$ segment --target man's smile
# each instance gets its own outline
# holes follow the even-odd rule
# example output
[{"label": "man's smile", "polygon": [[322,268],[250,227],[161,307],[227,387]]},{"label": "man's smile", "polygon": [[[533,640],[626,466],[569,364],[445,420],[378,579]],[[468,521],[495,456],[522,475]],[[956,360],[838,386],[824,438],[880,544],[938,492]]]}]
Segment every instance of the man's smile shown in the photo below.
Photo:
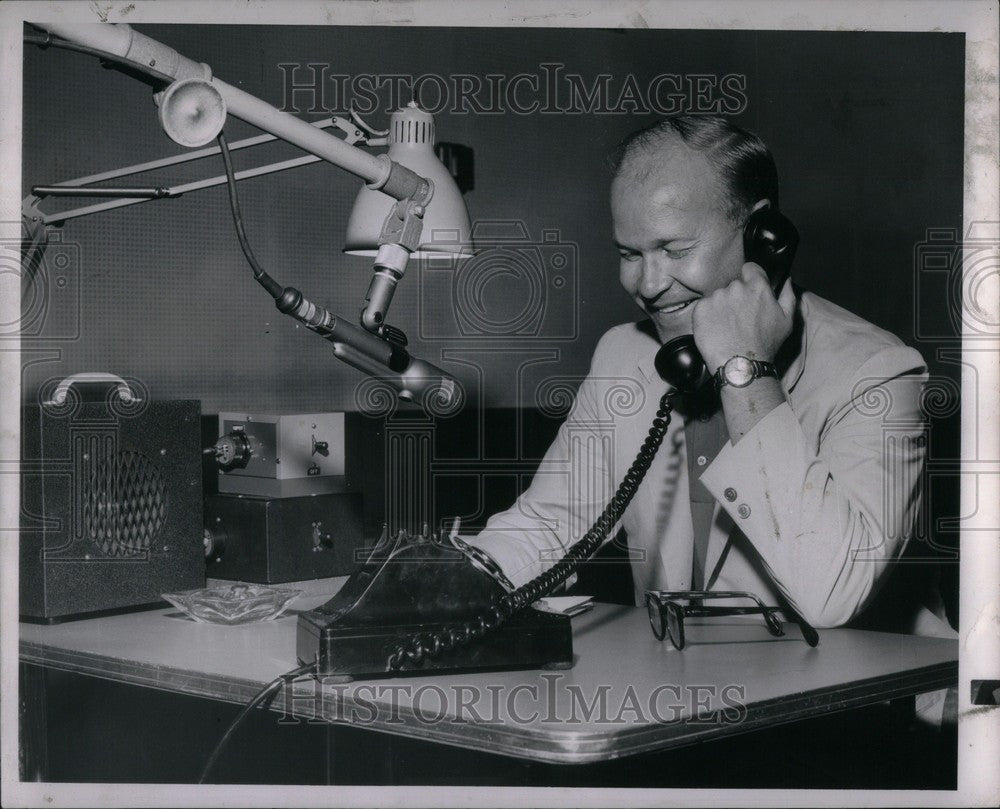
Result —
[{"label": "man's smile", "polygon": [[697,300],[697,298],[693,298],[682,301],[671,303],[651,302],[647,302],[645,307],[650,314],[657,314],[659,315],[670,314],[684,310]]}]

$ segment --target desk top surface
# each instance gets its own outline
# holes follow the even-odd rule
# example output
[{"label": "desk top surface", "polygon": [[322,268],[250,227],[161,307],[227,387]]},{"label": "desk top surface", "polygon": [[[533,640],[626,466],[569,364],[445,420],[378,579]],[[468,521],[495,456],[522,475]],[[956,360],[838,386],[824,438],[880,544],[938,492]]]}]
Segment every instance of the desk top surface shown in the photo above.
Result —
[{"label": "desk top surface", "polygon": [[[676,746],[952,685],[957,677],[958,641],[842,629],[820,631],[820,646],[809,648],[793,625],[782,638],[774,638],[750,618],[719,618],[688,628],[688,646],[681,652],[651,636],[643,609],[599,604],[591,611],[573,619],[575,664],[567,671],[512,671],[369,680],[338,685],[307,679],[282,692],[271,708],[401,735],[538,760],[568,763],[595,761]],[[263,684],[296,667],[294,613],[263,624],[230,627],[195,623],[171,608],[45,626],[21,624],[20,643],[22,661],[160,689],[246,703]],[[329,596],[305,595],[294,606],[302,610],[317,606]]]}]

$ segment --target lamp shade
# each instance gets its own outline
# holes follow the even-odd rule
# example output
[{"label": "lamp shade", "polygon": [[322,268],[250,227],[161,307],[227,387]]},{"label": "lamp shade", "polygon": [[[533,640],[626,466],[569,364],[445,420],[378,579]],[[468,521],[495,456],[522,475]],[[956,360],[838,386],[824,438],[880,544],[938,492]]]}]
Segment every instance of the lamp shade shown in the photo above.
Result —
[{"label": "lamp shade", "polygon": [[[388,141],[388,157],[434,183],[433,195],[424,215],[420,248],[411,255],[417,258],[468,256],[473,254],[470,219],[462,196],[452,176],[433,152],[435,137],[433,116],[411,101],[409,105],[391,114]],[[383,225],[396,200],[381,192],[362,187],[357,197],[348,222],[344,252],[354,255],[375,256]]]}]

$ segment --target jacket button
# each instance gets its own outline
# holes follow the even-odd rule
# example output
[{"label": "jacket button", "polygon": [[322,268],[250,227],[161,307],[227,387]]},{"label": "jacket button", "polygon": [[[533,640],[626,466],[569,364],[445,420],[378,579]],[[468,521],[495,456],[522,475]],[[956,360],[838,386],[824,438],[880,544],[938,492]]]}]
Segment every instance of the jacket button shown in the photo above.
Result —
[{"label": "jacket button", "polygon": [[727,501],[732,502],[736,500],[737,494],[736,490],[731,487],[724,489],[724,496]]},{"label": "jacket button", "polygon": [[703,455],[699,455],[696,459],[697,466],[705,466],[707,462],[707,457]]},{"label": "jacket button", "polygon": [[742,518],[746,519],[750,515],[751,511],[750,507],[745,504],[741,504],[737,510],[738,515]]}]

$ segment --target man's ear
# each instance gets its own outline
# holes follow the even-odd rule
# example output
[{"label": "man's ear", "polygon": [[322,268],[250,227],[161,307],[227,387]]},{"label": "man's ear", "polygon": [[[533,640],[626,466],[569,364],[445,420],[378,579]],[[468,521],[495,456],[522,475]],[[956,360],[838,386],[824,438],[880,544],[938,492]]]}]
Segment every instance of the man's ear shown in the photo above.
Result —
[{"label": "man's ear", "polygon": [[764,209],[770,209],[772,206],[771,201],[767,198],[759,200],[752,209],[751,214],[755,213],[759,210]]}]

